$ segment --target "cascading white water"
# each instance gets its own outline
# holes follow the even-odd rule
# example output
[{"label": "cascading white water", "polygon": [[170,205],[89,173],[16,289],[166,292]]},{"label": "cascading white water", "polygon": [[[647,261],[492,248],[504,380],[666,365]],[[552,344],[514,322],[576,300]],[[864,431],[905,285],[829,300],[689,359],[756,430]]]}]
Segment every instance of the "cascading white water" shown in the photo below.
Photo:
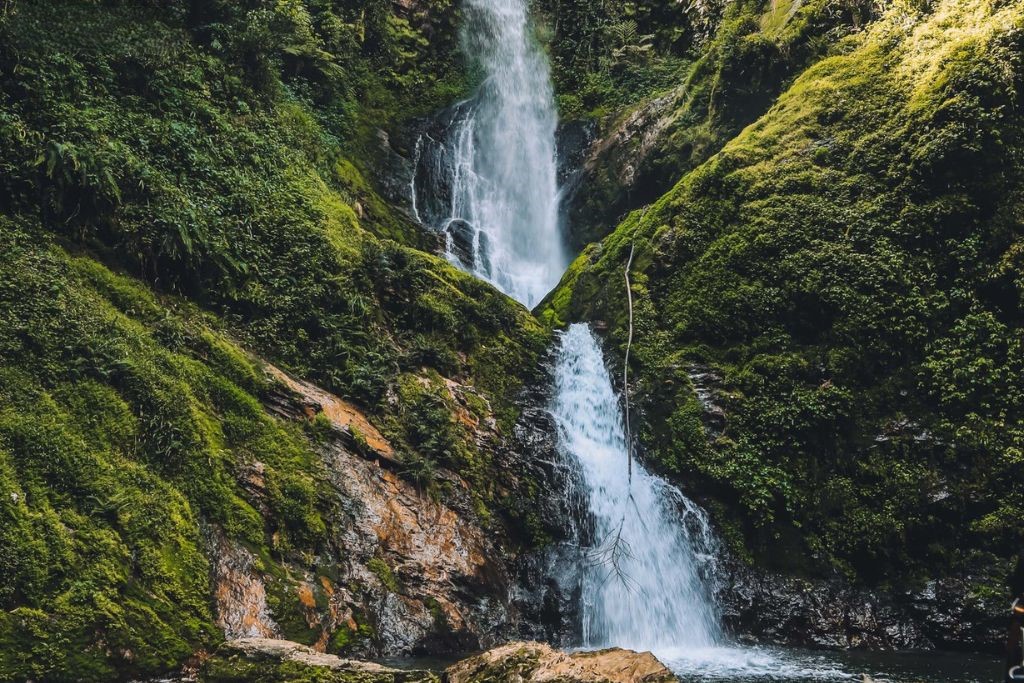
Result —
[{"label": "cascading white water", "polygon": [[555,136],[557,122],[548,64],[531,32],[526,0],[464,0],[463,49],[473,64],[477,66],[485,79],[446,137],[446,161],[450,199],[449,217],[436,227],[446,232],[449,258],[532,308],[557,282],[568,263],[559,226],[559,198]]},{"label": "cascading white water", "polygon": [[617,646],[652,651],[674,671],[693,681],[805,681],[846,680],[853,677],[821,658],[784,656],[769,650],[736,646],[724,636],[714,600],[716,572],[717,544],[705,512],[673,486],[648,471],[640,462],[630,462],[622,410],[597,340],[587,324],[573,324],[561,335],[555,368],[555,388],[551,411],[558,428],[559,448],[566,459],[579,467],[579,483],[589,519],[583,526],[578,564],[582,642],[584,648]]},{"label": "cascading white water", "polygon": [[[572,325],[562,336],[556,369],[555,396],[551,410],[559,429],[559,445],[566,460],[578,468],[587,519],[583,525],[589,545],[574,563],[580,585],[583,647],[621,646],[653,651],[677,672],[706,681],[771,680],[834,680],[849,676],[831,667],[786,662],[763,650],[733,647],[723,636],[714,599],[716,544],[704,512],[668,483],[633,462],[631,476],[621,408],[596,339],[586,325]],[[561,234],[555,134],[557,122],[547,61],[531,35],[526,0],[464,0],[463,47],[485,78],[474,97],[451,108],[437,139],[426,132],[416,141],[410,191],[413,217],[445,233],[448,258],[532,308],[552,289],[569,263]]]},{"label": "cascading white water", "polygon": [[591,547],[583,555],[582,598],[583,646],[622,646],[636,649],[709,648],[720,644],[722,635],[709,583],[713,576],[714,540],[704,513],[676,489],[634,461],[630,478],[628,451],[620,405],[596,339],[587,325],[575,324],[563,333],[555,373],[555,395],[552,411],[559,429],[559,443],[564,455],[579,464],[581,482],[593,528]]}]

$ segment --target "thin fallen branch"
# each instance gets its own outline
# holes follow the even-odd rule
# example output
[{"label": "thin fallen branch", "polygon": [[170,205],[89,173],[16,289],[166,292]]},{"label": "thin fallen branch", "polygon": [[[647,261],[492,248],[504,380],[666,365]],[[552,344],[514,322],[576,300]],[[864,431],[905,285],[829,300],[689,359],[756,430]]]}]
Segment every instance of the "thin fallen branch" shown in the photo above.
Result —
[{"label": "thin fallen branch", "polygon": [[646,529],[632,492],[633,462],[633,443],[630,420],[629,373],[629,361],[634,335],[634,316],[630,274],[635,253],[635,239],[641,222],[649,209],[645,208],[631,239],[629,256],[624,271],[624,275],[628,306],[628,335],[623,370],[624,430],[628,474],[626,507],[615,530],[603,544],[587,552],[587,558],[594,566],[608,566],[608,572],[602,581],[602,586],[614,577],[630,591],[638,591],[641,586],[625,571],[625,563],[633,557],[631,546],[623,536],[628,509],[631,505],[643,525]]},{"label": "thin fallen branch", "polygon": [[629,377],[629,364],[631,349],[634,337],[634,316],[630,274],[635,254],[636,235],[642,222],[646,216],[649,207],[645,207],[634,230],[631,240],[629,257],[624,270],[624,275],[628,306],[628,336],[623,367],[624,425],[628,465],[628,480],[631,486],[633,465],[633,443],[631,431],[630,412]]},{"label": "thin fallen branch", "polygon": [[630,277],[630,271],[634,257],[635,245],[635,240],[631,245],[629,258],[624,273],[628,305],[628,335],[623,370],[624,413],[625,419],[625,435],[628,465],[628,474],[629,482],[632,483],[632,443],[630,419],[629,374],[629,361],[634,332],[633,317],[633,306]]}]

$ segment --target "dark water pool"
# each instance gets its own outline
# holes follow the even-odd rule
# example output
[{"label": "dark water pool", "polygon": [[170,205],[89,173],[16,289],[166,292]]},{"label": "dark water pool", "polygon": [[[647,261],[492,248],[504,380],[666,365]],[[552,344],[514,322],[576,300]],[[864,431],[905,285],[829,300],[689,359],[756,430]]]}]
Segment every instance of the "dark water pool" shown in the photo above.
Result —
[{"label": "dark water pool", "polygon": [[696,651],[660,652],[658,656],[686,683],[722,683],[726,681],[740,683],[818,683],[824,681],[854,681],[859,683],[867,676],[878,683],[990,683],[1001,680],[1001,661],[995,657],[955,653],[915,652],[826,652],[753,647],[722,647]]}]

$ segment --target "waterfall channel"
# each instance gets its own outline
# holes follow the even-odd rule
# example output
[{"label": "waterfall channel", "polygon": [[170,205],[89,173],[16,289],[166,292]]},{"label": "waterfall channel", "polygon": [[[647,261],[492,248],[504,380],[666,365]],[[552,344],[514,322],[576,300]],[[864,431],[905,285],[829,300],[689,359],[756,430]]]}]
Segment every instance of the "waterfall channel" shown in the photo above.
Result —
[{"label": "waterfall channel", "polygon": [[[624,646],[642,650],[669,647],[710,648],[722,638],[709,581],[713,578],[714,540],[703,512],[674,488],[636,463],[628,477],[628,448],[622,422],[622,407],[613,387],[597,340],[586,325],[574,325],[561,336],[551,411],[558,425],[561,454],[578,473],[586,503],[577,575],[582,588],[579,630],[582,647]],[[479,68],[484,78],[476,93],[452,109],[441,140],[419,140],[417,158],[430,145],[432,185],[442,190],[424,201],[435,229],[444,232],[449,259],[529,306],[537,304],[557,282],[568,263],[562,238],[555,138],[557,120],[547,60],[532,35],[526,0],[464,0],[463,48],[471,64]],[[420,211],[415,176],[412,189],[414,211]]]},{"label": "waterfall channel", "polygon": [[633,463],[630,474],[628,446],[623,428],[622,409],[596,338],[587,325],[575,324],[562,334],[555,373],[555,388],[552,412],[558,426],[560,447],[564,456],[578,466],[591,529],[581,554],[582,606],[582,644],[586,647],[621,646],[636,649],[710,648],[718,644],[722,636],[710,589],[713,578],[715,542],[704,512],[666,482],[648,472],[640,463]]},{"label": "waterfall channel", "polygon": [[[559,446],[565,459],[577,470],[586,502],[578,573],[582,588],[579,631],[583,647],[623,646],[643,650],[661,647],[714,647],[722,637],[708,581],[713,577],[714,541],[703,512],[673,487],[635,463],[630,480],[621,404],[614,390],[597,340],[587,326],[576,324],[561,336],[551,411],[559,427]],[[561,233],[555,137],[557,122],[548,63],[532,34],[526,0],[464,0],[463,48],[471,64],[479,68],[484,78],[472,98],[453,107],[441,140],[421,138],[417,145],[417,158],[431,145],[431,186],[439,189],[422,201],[425,221],[445,234],[449,259],[531,307],[552,289],[568,264]],[[414,212],[420,210],[415,176],[411,188]]]},{"label": "waterfall channel", "polygon": [[[623,426],[623,407],[613,386],[597,339],[588,326],[576,323],[560,335],[550,411],[557,425],[560,454],[575,472],[578,489],[564,494],[583,496],[572,573],[580,594],[579,647],[589,648],[618,646],[652,651],[677,672],[698,675],[698,680],[731,680],[771,672],[772,680],[817,680],[787,676],[786,666],[767,652],[731,646],[723,634],[715,601],[716,542],[704,512],[673,486],[630,459],[630,448]],[[570,260],[561,233],[556,141],[557,119],[548,64],[532,33],[526,0],[463,0],[464,20],[462,44],[469,62],[482,74],[482,82],[472,97],[451,107],[440,119],[442,130],[422,134],[415,146],[415,169],[410,188],[413,216],[444,235],[448,259],[532,308],[556,285]],[[823,673],[832,680],[838,672],[826,666]]]}]

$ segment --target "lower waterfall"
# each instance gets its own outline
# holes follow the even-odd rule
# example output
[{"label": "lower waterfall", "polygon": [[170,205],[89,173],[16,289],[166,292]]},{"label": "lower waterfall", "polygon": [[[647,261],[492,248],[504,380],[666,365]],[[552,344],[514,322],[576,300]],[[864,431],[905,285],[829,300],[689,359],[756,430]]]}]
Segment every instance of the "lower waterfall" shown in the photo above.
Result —
[{"label": "lower waterfall", "polygon": [[569,466],[575,470],[575,490],[565,494],[579,498],[584,519],[578,521],[574,578],[579,587],[579,646],[585,649],[616,647],[652,652],[674,671],[692,681],[784,680],[789,681],[845,680],[852,677],[818,655],[796,655],[765,648],[739,646],[724,634],[716,601],[718,546],[705,512],[673,486],[630,458],[621,402],[614,388],[597,338],[586,324],[573,324],[560,337],[554,372],[554,393],[550,410],[557,426],[559,450]]},{"label": "lower waterfall", "polygon": [[640,463],[633,464],[630,478],[628,449],[622,419],[622,410],[597,341],[587,325],[574,324],[563,334],[555,372],[555,396],[552,411],[558,426],[560,447],[564,457],[577,463],[589,520],[589,542],[583,554],[581,618],[582,644],[586,647],[622,646],[638,650],[686,646],[706,649],[721,643],[722,635],[712,593],[715,543],[704,512],[668,483],[648,472]]}]

